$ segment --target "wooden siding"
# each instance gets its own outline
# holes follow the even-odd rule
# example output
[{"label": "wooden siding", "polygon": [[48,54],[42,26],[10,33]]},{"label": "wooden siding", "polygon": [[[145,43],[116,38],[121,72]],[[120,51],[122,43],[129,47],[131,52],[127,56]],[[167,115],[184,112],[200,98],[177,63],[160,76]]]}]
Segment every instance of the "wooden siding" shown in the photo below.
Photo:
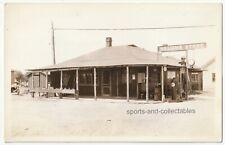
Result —
[{"label": "wooden siding", "polygon": [[[34,73],[33,78],[34,76],[33,80],[34,80],[33,86],[34,84],[33,88],[45,88],[46,86],[46,75],[42,73]],[[28,87],[31,88],[32,88],[32,77],[31,73],[28,77]]]}]

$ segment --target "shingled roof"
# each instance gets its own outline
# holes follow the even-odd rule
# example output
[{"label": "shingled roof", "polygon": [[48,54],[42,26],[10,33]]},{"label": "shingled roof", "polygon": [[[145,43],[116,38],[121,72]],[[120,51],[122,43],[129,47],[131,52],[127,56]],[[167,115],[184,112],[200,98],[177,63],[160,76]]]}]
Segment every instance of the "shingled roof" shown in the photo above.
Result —
[{"label": "shingled roof", "polygon": [[121,46],[117,46],[105,47],[89,53],[78,57],[73,59],[68,60],[58,64],[45,67],[37,69],[29,69],[32,70],[49,70],[56,69],[69,68],[90,67],[95,67],[112,66],[133,65],[148,65],[146,64],[153,65],[165,65],[176,66],[180,66],[179,61],[178,59],[173,58],[169,57],[165,57],[157,54],[158,53],[148,51],[142,48],[138,47],[134,45],[125,45]]}]

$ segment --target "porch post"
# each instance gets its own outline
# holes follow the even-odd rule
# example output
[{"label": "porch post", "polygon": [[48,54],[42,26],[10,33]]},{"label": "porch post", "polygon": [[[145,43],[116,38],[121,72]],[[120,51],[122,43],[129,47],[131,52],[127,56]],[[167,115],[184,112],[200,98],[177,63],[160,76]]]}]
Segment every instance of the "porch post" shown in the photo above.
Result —
[{"label": "porch post", "polygon": [[[46,72],[46,87],[44,88],[48,89],[48,72]],[[48,91],[46,94],[46,98],[48,98]]]},{"label": "porch post", "polygon": [[[39,88],[38,86],[39,90],[41,87],[40,81],[41,82],[40,80],[42,78],[40,77],[41,73],[39,71]],[[39,98],[40,96],[40,91],[39,93]]]},{"label": "porch post", "polygon": [[31,86],[32,84],[32,89],[34,89],[34,75],[32,71],[32,82]]},{"label": "porch post", "polygon": [[96,83],[96,68],[94,68],[94,96],[95,100],[97,100],[97,96]]},{"label": "porch post", "polygon": [[63,72],[61,70],[60,77],[60,89],[64,89],[62,87],[62,82]]},{"label": "porch post", "polygon": [[[61,69],[60,73],[61,71],[60,76],[60,89],[62,90],[63,89],[62,84],[63,75],[63,71]],[[59,98],[62,99],[62,94],[59,94]]]},{"label": "porch post", "polygon": [[46,89],[48,89],[48,72],[46,72]]},{"label": "porch post", "polygon": [[117,93],[117,97],[119,94],[119,88],[118,90],[119,86],[118,88],[119,83],[118,78],[118,69],[117,72],[117,76],[116,81]]},{"label": "porch post", "polygon": [[32,92],[33,90],[32,94],[33,99],[34,97],[34,93],[35,95],[34,88],[34,75],[32,71],[32,77],[31,84],[31,88],[33,89]]},{"label": "porch post", "polygon": [[166,101],[165,100],[164,89],[164,68],[165,67],[161,66],[161,94],[162,102]]},{"label": "porch post", "polygon": [[40,77],[41,73],[39,71],[39,89],[41,86],[41,82],[40,84],[41,75]]},{"label": "porch post", "polygon": [[79,87],[78,84],[79,86],[78,81],[79,83],[78,78],[78,69],[76,69],[76,99],[79,99]]},{"label": "porch post", "polygon": [[127,66],[126,69],[126,78],[127,80],[126,79],[127,87],[127,102],[129,102],[129,66]]},{"label": "porch post", "polygon": [[180,83],[179,87],[180,91],[180,100],[182,97],[182,84],[183,86],[182,81],[182,76],[181,67],[179,71],[180,72],[179,75]]},{"label": "porch post", "polygon": [[149,98],[149,86],[148,88],[149,84],[149,68],[150,67],[146,66],[146,102],[148,102]]}]

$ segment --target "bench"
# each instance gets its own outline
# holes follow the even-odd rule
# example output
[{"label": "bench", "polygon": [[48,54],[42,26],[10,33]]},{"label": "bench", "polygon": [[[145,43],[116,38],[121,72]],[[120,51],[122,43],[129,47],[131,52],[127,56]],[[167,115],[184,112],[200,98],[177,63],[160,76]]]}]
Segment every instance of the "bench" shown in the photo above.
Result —
[{"label": "bench", "polygon": [[60,99],[62,99],[62,94],[73,94],[76,98],[77,100],[78,98],[78,91],[77,91],[74,89],[53,89],[49,88],[51,89],[41,88],[37,88],[33,89],[30,89],[30,92],[33,98],[35,93],[39,93],[39,97],[40,95],[40,93],[46,93],[46,97],[48,97],[48,94],[50,93],[57,94],[55,93],[59,94]]}]

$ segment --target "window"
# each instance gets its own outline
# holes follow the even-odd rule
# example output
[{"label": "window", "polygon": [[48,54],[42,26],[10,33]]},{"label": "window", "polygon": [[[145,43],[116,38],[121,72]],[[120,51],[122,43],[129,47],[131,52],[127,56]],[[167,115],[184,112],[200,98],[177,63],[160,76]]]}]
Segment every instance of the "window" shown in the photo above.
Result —
[{"label": "window", "polygon": [[215,77],[216,77],[214,72],[213,74],[212,72],[212,82],[215,82]]},{"label": "window", "polygon": [[122,83],[126,83],[126,73],[122,73]]},{"label": "window", "polygon": [[105,84],[109,85],[110,81],[110,72],[108,71],[104,71],[103,74],[103,84]]},{"label": "window", "polygon": [[193,73],[192,72],[191,77],[192,82],[198,82],[199,76],[199,74],[197,73]]},{"label": "window", "polygon": [[92,84],[93,82],[93,77],[92,73],[87,73],[86,76],[86,83],[88,84]]},{"label": "window", "polygon": [[93,84],[93,73],[87,72],[82,72],[84,73],[80,74],[80,78],[79,79],[81,80],[79,80],[81,84]]},{"label": "window", "polygon": [[81,84],[84,84],[86,81],[86,74],[84,73],[83,72],[80,76],[79,80]]}]

